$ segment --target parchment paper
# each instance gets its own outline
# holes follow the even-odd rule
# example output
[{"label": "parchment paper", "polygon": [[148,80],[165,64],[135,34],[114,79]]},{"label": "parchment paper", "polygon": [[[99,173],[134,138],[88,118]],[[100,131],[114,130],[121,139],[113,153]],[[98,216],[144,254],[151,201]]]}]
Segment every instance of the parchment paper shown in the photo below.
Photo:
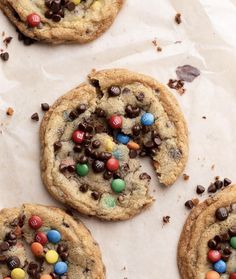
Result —
[{"label": "parchment paper", "polygon": [[[49,195],[42,185],[39,167],[39,122],[31,121],[30,116],[37,111],[42,119],[43,114],[40,108],[42,102],[53,103],[57,98],[85,80],[87,74],[94,68],[99,69],[117,67],[123,67],[151,75],[166,85],[170,78],[175,78],[175,70],[177,66],[189,64],[201,70],[201,75],[190,84],[186,84],[187,92],[182,97],[173,91],[181,105],[189,125],[190,145],[189,161],[185,173],[191,176],[187,182],[180,178],[173,187],[167,189],[160,187],[149,162],[144,163],[144,169],[153,174],[151,191],[156,198],[155,204],[142,214],[127,222],[105,223],[94,219],[81,217],[100,244],[107,270],[107,279],[160,279],[179,278],[176,262],[176,248],[180,232],[188,213],[184,206],[185,201],[196,196],[195,189],[197,184],[208,186],[215,176],[228,177],[236,182],[236,119],[235,115],[236,99],[236,16],[236,0],[147,0],[126,0],[126,4],[111,29],[99,39],[87,45],[67,45],[54,47],[38,44],[27,47],[18,41],[14,28],[0,12],[0,30],[15,38],[9,46],[10,60],[6,63],[0,62],[0,208],[18,206],[24,202],[31,202],[58,205]],[[182,12],[183,24],[177,25],[174,20],[175,12]],[[163,227],[161,218],[166,215],[171,215],[170,223]],[[151,42],[155,37],[163,52],[158,52]],[[6,117],[6,110],[10,106],[16,111],[12,117]],[[175,45],[174,41],[182,41]],[[212,171],[211,165],[216,165]],[[201,119],[204,115],[208,119]]]}]

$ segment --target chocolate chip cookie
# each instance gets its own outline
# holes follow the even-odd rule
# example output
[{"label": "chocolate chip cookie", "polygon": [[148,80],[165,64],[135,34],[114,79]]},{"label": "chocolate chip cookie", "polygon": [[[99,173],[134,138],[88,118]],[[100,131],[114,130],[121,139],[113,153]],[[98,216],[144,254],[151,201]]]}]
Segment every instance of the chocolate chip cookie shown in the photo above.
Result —
[{"label": "chocolate chip cookie", "polygon": [[152,204],[153,199],[148,192],[148,188],[151,177],[140,170],[140,159],[147,156],[151,159],[160,182],[167,186],[172,185],[184,169],[188,154],[188,139],[186,123],[175,98],[165,87],[150,77],[122,69],[94,71],[89,75],[88,82],[82,84],[59,99],[46,114],[41,125],[41,137],[42,159],[41,165],[43,181],[50,193],[58,200],[71,206],[81,212],[88,215],[94,215],[102,219],[111,220],[122,220],[130,218]]},{"label": "chocolate chip cookie", "polygon": [[24,279],[24,278],[47,279],[64,279],[68,278],[73,279],[83,278],[96,279],[105,279],[105,269],[102,262],[100,251],[98,245],[93,239],[90,233],[80,221],[76,221],[70,216],[58,208],[48,207],[40,205],[24,204],[21,208],[3,209],[0,213],[0,270],[1,278]]},{"label": "chocolate chip cookie", "polygon": [[85,43],[94,40],[108,29],[116,17],[123,3],[123,0],[39,0],[35,1],[25,0],[0,0],[0,7],[13,24],[27,37],[40,41],[56,44],[67,42]]},{"label": "chocolate chip cookie", "polygon": [[178,264],[181,276],[181,278],[186,279],[192,278],[193,279],[232,279],[236,278],[235,260],[236,252],[236,185],[230,186],[226,184],[226,188],[218,194],[208,199],[193,209],[186,222],[180,238],[178,249]]}]

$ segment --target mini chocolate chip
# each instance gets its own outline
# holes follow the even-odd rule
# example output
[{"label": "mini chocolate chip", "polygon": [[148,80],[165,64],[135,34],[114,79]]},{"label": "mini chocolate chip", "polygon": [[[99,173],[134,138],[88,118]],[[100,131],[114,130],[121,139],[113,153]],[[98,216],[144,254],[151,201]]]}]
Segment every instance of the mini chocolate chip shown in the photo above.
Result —
[{"label": "mini chocolate chip", "polygon": [[95,200],[98,200],[100,198],[100,194],[97,192],[95,191],[91,193],[91,197]]},{"label": "mini chocolate chip", "polygon": [[217,245],[217,242],[214,240],[212,239],[208,241],[208,247],[211,249],[216,249]]},{"label": "mini chocolate chip", "polygon": [[103,175],[103,177],[105,180],[109,180],[113,177],[113,173],[109,171],[106,170]]},{"label": "mini chocolate chip", "polygon": [[223,251],[224,254],[227,255],[231,255],[232,253],[231,249],[229,247],[225,247]]},{"label": "mini chocolate chip", "polygon": [[226,220],[228,217],[228,212],[226,208],[222,207],[220,208],[218,208],[215,213],[216,218],[220,221]]},{"label": "mini chocolate chip", "polygon": [[205,192],[205,188],[201,185],[197,185],[196,192],[197,194],[201,194]]},{"label": "mini chocolate chip", "polygon": [[185,207],[189,209],[191,209],[195,206],[194,205],[192,200],[189,200],[185,202]]},{"label": "mini chocolate chip", "polygon": [[112,154],[108,152],[102,152],[100,153],[99,154],[99,159],[103,161],[105,161],[109,160],[112,156]]},{"label": "mini chocolate chip", "polygon": [[230,237],[231,236],[236,236],[236,226],[232,226],[229,230]]},{"label": "mini chocolate chip", "polygon": [[222,240],[220,235],[216,235],[214,238],[214,240],[215,240],[218,245]]},{"label": "mini chocolate chip", "polygon": [[221,239],[222,242],[226,242],[229,241],[230,237],[228,233],[227,232],[225,233],[220,235]]},{"label": "mini chocolate chip", "polygon": [[58,141],[54,143],[54,151],[58,151],[62,146],[62,143],[59,141]]},{"label": "mini chocolate chip", "polygon": [[44,15],[47,19],[51,19],[53,15],[53,12],[49,10],[47,10],[44,14]]},{"label": "mini chocolate chip", "polygon": [[62,252],[60,255],[60,256],[63,261],[67,261],[69,256],[69,253],[67,252]]},{"label": "mini chocolate chip", "polygon": [[9,53],[7,52],[3,52],[5,53],[1,53],[0,56],[2,60],[6,62],[7,61],[9,60]]},{"label": "mini chocolate chip", "polygon": [[7,265],[10,270],[14,270],[12,269],[17,268],[20,266],[20,260],[19,258],[15,256],[12,256],[8,258],[7,261]]},{"label": "mini chocolate chip", "polygon": [[90,81],[91,85],[97,88],[101,87],[100,86],[99,84],[99,80],[94,79],[90,79]]},{"label": "mini chocolate chip", "polygon": [[78,116],[78,114],[76,110],[72,110],[69,114],[69,118],[72,120],[75,120]]},{"label": "mini chocolate chip", "polygon": [[145,173],[141,173],[139,176],[139,179],[142,180],[146,180],[150,181],[151,180],[151,176],[144,172]]},{"label": "mini chocolate chip", "polygon": [[101,146],[101,142],[98,140],[94,140],[92,143],[92,147],[95,148],[99,148]]},{"label": "mini chocolate chip", "polygon": [[99,108],[96,108],[95,113],[98,117],[106,117],[106,113],[103,109]]},{"label": "mini chocolate chip", "polygon": [[136,150],[131,149],[129,152],[129,156],[131,159],[136,158],[138,154]]},{"label": "mini chocolate chip", "polygon": [[41,105],[41,109],[44,111],[48,111],[50,107],[48,103],[42,103]]},{"label": "mini chocolate chip", "polygon": [[79,189],[82,193],[86,193],[87,192],[89,187],[88,186],[87,184],[82,184]]},{"label": "mini chocolate chip", "polygon": [[221,189],[223,186],[223,182],[220,180],[216,180],[214,183],[214,184],[216,188],[217,189]]},{"label": "mini chocolate chip", "polygon": [[208,193],[214,193],[218,190],[217,189],[214,183],[212,183],[208,188]]},{"label": "mini chocolate chip", "polygon": [[85,130],[87,133],[92,133],[93,131],[93,127],[90,125],[88,125]]},{"label": "mini chocolate chip", "polygon": [[114,97],[116,97],[120,95],[121,94],[121,90],[119,86],[112,86],[108,88],[108,90],[109,96]]},{"label": "mini chocolate chip", "polygon": [[145,96],[143,92],[139,92],[136,97],[137,100],[141,102],[143,102]]},{"label": "mini chocolate chip", "polygon": [[88,161],[88,157],[87,157],[83,155],[81,155],[78,160],[79,163],[82,164],[86,164]]},{"label": "mini chocolate chip", "polygon": [[0,249],[1,251],[5,251],[9,250],[10,246],[8,242],[5,241],[0,244]]},{"label": "mini chocolate chip", "polygon": [[78,125],[78,129],[81,131],[85,132],[86,130],[87,124],[85,123],[81,123]]},{"label": "mini chocolate chip", "polygon": [[34,113],[31,117],[31,119],[35,121],[39,121],[39,117],[38,113]]},{"label": "mini chocolate chip", "polygon": [[105,163],[103,161],[95,160],[94,162],[93,160],[92,167],[94,172],[96,173],[100,173],[104,171],[105,169]]},{"label": "mini chocolate chip", "polygon": [[64,252],[67,252],[68,250],[68,245],[65,243],[60,243],[57,248],[57,251],[59,255]]},{"label": "mini chocolate chip", "polygon": [[80,145],[76,145],[73,147],[73,151],[77,153],[80,153],[82,151],[82,147]]},{"label": "mini chocolate chip", "polygon": [[226,178],[224,178],[224,186],[229,186],[232,182],[230,179]]},{"label": "mini chocolate chip", "polygon": [[132,128],[132,134],[135,136],[141,135],[140,134],[142,130],[142,126],[139,124],[135,124]]},{"label": "mini chocolate chip", "polygon": [[73,11],[76,7],[75,3],[71,2],[67,2],[69,3],[66,3],[66,7],[69,11]]},{"label": "mini chocolate chip", "polygon": [[154,143],[156,146],[160,146],[162,143],[162,139],[161,141],[160,137],[154,137],[153,139]]},{"label": "mini chocolate chip", "polygon": [[58,14],[53,14],[52,19],[54,22],[59,22],[61,20],[61,16]]},{"label": "mini chocolate chip", "polygon": [[77,108],[77,112],[80,114],[84,113],[87,109],[87,108],[86,104],[80,104]]}]

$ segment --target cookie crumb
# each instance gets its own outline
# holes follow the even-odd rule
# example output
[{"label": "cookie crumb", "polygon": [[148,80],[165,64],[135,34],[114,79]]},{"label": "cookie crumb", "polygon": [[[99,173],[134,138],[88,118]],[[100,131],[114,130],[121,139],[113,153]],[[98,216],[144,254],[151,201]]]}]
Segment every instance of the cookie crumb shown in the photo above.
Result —
[{"label": "cookie crumb", "polygon": [[211,167],[211,170],[214,170],[215,169],[215,165],[214,163]]},{"label": "cookie crumb", "polygon": [[182,22],[181,16],[181,13],[177,13],[175,16],[175,21],[178,25],[179,24]]},{"label": "cookie crumb", "polygon": [[193,205],[196,206],[198,205],[200,201],[199,200],[198,198],[194,198],[193,200],[192,198]]},{"label": "cookie crumb", "polygon": [[159,52],[163,51],[162,50],[162,49],[159,45],[157,48],[158,53]]},{"label": "cookie crumb", "polygon": [[183,175],[183,179],[186,181],[189,180],[190,176],[184,173]]},{"label": "cookie crumb", "polygon": [[169,80],[169,81],[167,85],[172,89],[174,89],[181,95],[183,95],[185,93],[186,89],[184,87],[184,82],[182,80],[170,79]]},{"label": "cookie crumb", "polygon": [[164,216],[163,219],[163,224],[166,224],[170,222],[170,216]]},{"label": "cookie crumb", "polygon": [[157,52],[161,52],[162,51],[162,47],[159,46],[157,42],[157,39],[154,39],[152,42],[152,43],[156,48]]},{"label": "cookie crumb", "polygon": [[10,107],[9,107],[6,112],[6,113],[8,116],[12,116],[14,113],[14,109]]},{"label": "cookie crumb", "polygon": [[38,113],[34,113],[33,115],[32,113],[31,119],[35,121],[39,121],[39,117]]},{"label": "cookie crumb", "polygon": [[157,40],[155,38],[152,42],[154,46],[157,46]]},{"label": "cookie crumb", "polygon": [[14,37],[8,36],[10,37],[6,37],[3,41],[3,44],[4,42],[6,49],[8,46],[11,42],[13,38]]}]

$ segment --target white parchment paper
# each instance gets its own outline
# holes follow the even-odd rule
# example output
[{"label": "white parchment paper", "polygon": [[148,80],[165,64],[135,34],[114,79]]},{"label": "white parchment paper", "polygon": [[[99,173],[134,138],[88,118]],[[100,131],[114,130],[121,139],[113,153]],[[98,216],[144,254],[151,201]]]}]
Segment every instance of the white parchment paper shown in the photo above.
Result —
[{"label": "white parchment paper", "polygon": [[[99,69],[117,67],[123,67],[150,75],[166,85],[170,77],[175,79],[175,70],[177,66],[188,64],[195,66],[201,70],[201,76],[190,84],[186,84],[187,92],[182,97],[173,91],[180,103],[189,125],[190,147],[189,161],[185,173],[191,176],[187,182],[180,178],[173,187],[166,189],[160,187],[150,164],[146,162],[143,167],[153,176],[151,190],[157,201],[149,210],[129,221],[114,223],[105,223],[94,219],[81,217],[100,244],[107,270],[107,279],[160,279],[179,278],[176,262],[176,249],[179,235],[188,212],[184,207],[184,202],[194,197],[196,184],[208,185],[216,175],[230,178],[236,182],[236,118],[235,114],[236,102],[236,0],[126,0],[126,4],[110,30],[97,40],[87,45],[68,45],[55,47],[38,44],[27,47],[18,41],[14,28],[0,12],[0,32],[4,31],[15,38],[8,48],[10,59],[7,63],[0,62],[0,208],[18,206],[24,202],[31,202],[57,205],[44,188],[40,179],[39,158],[39,122],[31,121],[30,116],[37,111],[42,119],[43,114],[40,108],[42,102],[53,103],[57,98],[85,80],[87,74],[94,68]],[[174,20],[175,12],[182,12],[183,24],[177,25]],[[151,42],[155,37],[163,52],[157,52]],[[166,215],[170,215],[171,219],[168,225],[162,226],[162,217]],[[6,116],[7,107],[13,107],[16,113],[11,117]],[[210,168],[214,163],[215,169]],[[182,43],[175,44],[175,40]],[[204,115],[208,119],[201,119]]]}]

